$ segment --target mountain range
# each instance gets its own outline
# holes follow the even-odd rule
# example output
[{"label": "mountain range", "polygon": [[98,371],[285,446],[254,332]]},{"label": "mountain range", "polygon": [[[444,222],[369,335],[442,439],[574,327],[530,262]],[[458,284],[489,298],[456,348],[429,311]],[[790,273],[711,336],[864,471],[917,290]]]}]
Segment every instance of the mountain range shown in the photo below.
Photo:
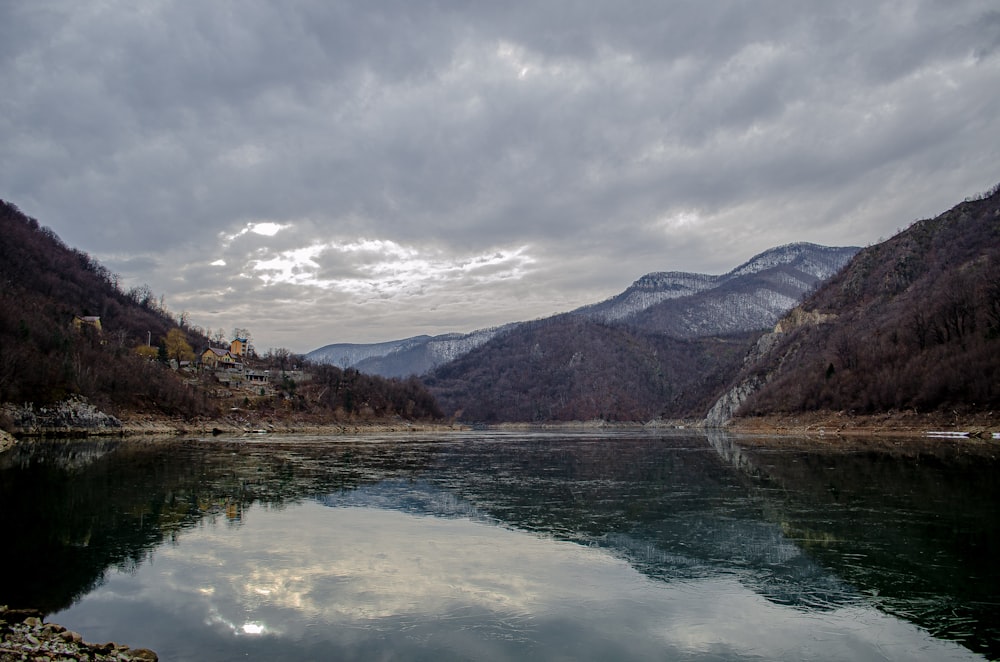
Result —
[{"label": "mountain range", "polygon": [[[742,333],[772,327],[779,317],[797,304],[815,285],[836,273],[858,251],[856,247],[832,248],[806,243],[797,243],[770,249],[723,275],[674,272],[650,273],[640,278],[624,291],[604,301],[574,310],[569,314],[599,322],[666,334],[676,338],[691,338]],[[525,322],[512,323],[462,334],[426,335],[372,344],[331,344],[309,352],[305,357],[314,362],[331,364],[389,377],[426,374],[475,350],[499,335],[518,332]]]},{"label": "mountain range", "polygon": [[423,374],[480,346],[498,334],[517,324],[477,330],[469,333],[452,333],[435,336],[422,335],[398,340],[367,344],[340,343],[327,345],[306,354],[306,358],[315,363],[325,363],[388,377],[399,377]]},{"label": "mountain range", "polygon": [[604,301],[539,320],[512,323],[467,334],[424,336],[370,345],[330,345],[306,355],[311,361],[327,361],[386,376],[420,375],[446,414],[464,420],[490,423],[588,420],[625,421],[701,417],[740,369],[748,351],[758,337],[819,284],[840,270],[859,249],[854,247],[834,248],[800,242],[767,250],[722,276],[677,272],[651,273],[640,278],[623,292]]}]

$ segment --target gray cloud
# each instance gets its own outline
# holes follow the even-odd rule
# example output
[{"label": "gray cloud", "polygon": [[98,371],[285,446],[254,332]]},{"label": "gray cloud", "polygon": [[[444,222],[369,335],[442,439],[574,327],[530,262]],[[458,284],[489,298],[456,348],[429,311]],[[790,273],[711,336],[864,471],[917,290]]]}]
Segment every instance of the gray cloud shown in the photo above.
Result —
[{"label": "gray cloud", "polygon": [[682,269],[720,273],[770,246],[795,241],[864,245],[1000,180],[995,136],[1000,134],[1000,15],[989,1],[799,3],[795,2],[504,3],[202,2],[166,0],[152,3],[11,2],[0,8],[0,194],[121,274],[127,284],[145,283],[202,327],[251,327],[260,345],[307,350],[328,342],[376,340],[473,328],[549,314],[607,297],[648,271]]}]

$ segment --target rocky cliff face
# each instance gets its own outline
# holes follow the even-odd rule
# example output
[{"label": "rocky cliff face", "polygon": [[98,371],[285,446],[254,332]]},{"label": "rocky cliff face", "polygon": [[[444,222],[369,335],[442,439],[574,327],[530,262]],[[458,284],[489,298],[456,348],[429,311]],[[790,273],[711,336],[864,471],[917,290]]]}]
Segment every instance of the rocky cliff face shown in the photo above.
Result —
[{"label": "rocky cliff face", "polygon": [[708,412],[703,423],[706,428],[720,428],[726,426],[733,418],[735,414],[745,401],[763,385],[764,381],[757,377],[750,377],[733,386],[720,397]]},{"label": "rocky cliff face", "polygon": [[[767,357],[776,349],[784,335],[804,326],[813,326],[833,321],[837,316],[830,314],[824,314],[805,310],[800,306],[796,306],[777,322],[773,331],[761,336],[748,353],[744,361],[744,370],[748,369]],[[741,406],[752,396],[767,384],[768,374],[745,373],[744,377],[722,394],[706,415],[702,425],[709,428],[721,428],[730,423]]]}]

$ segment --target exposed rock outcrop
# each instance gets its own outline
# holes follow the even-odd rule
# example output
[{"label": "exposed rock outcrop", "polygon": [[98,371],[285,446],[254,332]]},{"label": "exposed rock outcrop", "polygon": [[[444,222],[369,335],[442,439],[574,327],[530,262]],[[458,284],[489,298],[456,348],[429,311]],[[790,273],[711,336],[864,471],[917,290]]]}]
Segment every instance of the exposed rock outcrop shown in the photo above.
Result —
[{"label": "exposed rock outcrop", "polygon": [[735,413],[748,397],[758,390],[763,385],[764,380],[758,377],[752,377],[738,383],[732,387],[717,400],[707,414],[703,424],[709,428],[721,428],[728,424],[732,419]]},{"label": "exposed rock outcrop", "polygon": [[[726,426],[732,419],[735,413],[746,400],[765,383],[765,379],[755,375],[741,379],[721,396],[710,409],[703,422],[703,426],[709,428],[720,428]],[[749,367],[760,358],[768,353],[778,343],[781,333],[777,328],[774,332],[762,335],[747,355],[744,361],[744,368]],[[782,326],[779,320],[778,327]]]},{"label": "exposed rock outcrop", "polygon": [[774,329],[774,334],[786,333],[801,326],[827,323],[837,318],[836,314],[827,314],[816,311],[806,311],[800,305],[787,313],[782,319],[778,321]]},{"label": "exposed rock outcrop", "polygon": [[[773,331],[760,337],[745,359],[744,366],[745,371],[771,352],[777,345],[783,335],[801,326],[823,324],[835,319],[836,315],[819,313],[815,311],[807,311],[798,306],[786,314],[776,325]],[[733,418],[736,412],[749,397],[767,383],[770,374],[761,375],[752,374],[743,378],[722,395],[715,403],[706,415],[703,425],[709,428],[718,428],[726,426]]]},{"label": "exposed rock outcrop", "polygon": [[65,435],[70,434],[120,434],[123,424],[115,417],[102,412],[81,397],[75,396],[54,405],[36,408],[31,402],[21,406],[7,405],[5,413],[11,420],[17,433],[28,436]]}]

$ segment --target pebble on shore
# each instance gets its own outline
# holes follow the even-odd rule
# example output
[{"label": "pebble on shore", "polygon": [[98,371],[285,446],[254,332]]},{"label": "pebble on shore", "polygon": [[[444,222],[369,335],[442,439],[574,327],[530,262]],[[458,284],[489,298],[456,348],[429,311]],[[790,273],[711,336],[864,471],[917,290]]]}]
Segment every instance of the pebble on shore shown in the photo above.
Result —
[{"label": "pebble on shore", "polygon": [[40,661],[87,660],[121,662],[132,661],[155,662],[159,659],[156,653],[148,649],[131,647],[115,643],[95,644],[84,642],[81,635],[54,623],[45,623],[40,612],[28,609],[12,609],[0,605],[0,662]]}]

